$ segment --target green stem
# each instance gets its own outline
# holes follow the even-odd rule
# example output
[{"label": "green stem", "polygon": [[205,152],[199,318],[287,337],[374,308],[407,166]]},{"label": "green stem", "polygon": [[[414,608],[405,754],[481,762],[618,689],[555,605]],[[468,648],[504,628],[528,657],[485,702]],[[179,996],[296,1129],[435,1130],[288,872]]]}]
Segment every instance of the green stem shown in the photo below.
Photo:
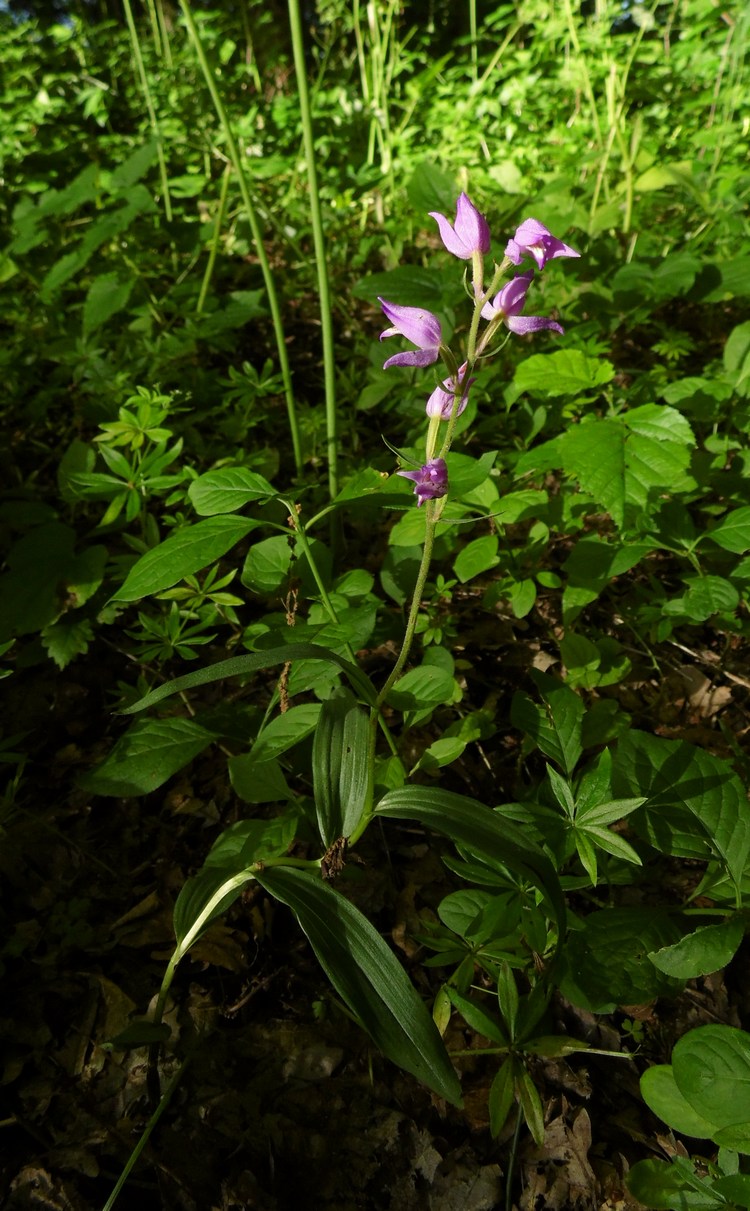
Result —
[{"label": "green stem", "polygon": [[124,7],[133,53],[136,63],[152,130],[156,143],[165,213],[168,222],[172,222],[172,210],[167,171],[162,138],[142,55],[137,31],[132,12],[130,0],[123,0]]},{"label": "green stem", "polygon": [[442,502],[429,500],[425,505],[426,517],[425,538],[421,562],[415,586],[401,650],[394,667],[376,701],[376,708],[380,706],[401,674],[409,655],[415,633],[423,593],[429,570],[434,542],[435,532],[439,515],[437,508]]},{"label": "green stem", "polygon": [[215,228],[211,242],[209,257],[196,306],[196,315],[200,316],[203,310],[209,286],[211,281],[220,243],[222,227],[226,211],[229,183],[231,175],[231,164],[227,163],[223,177],[218,209],[215,220]]},{"label": "green stem", "polygon": [[335,387],[335,357],[328,271],[318,183],[316,170],[312,118],[308,91],[303,39],[298,0],[288,0],[288,9],[301,118],[309,192],[309,205],[315,254],[319,300],[323,352],[329,494],[332,500],[338,493],[338,453]]},{"label": "green stem", "polygon": [[219,92],[187,0],[180,0],[180,6],[218,118],[223,131],[230,160],[235,173],[251,231],[258,259],[264,280],[275,336],[280,370],[284,387],[296,475],[301,478],[303,470],[302,449],[282,319],[275,284],[263,242],[262,233],[254,204],[251,197],[247,177],[227,113]]},{"label": "green stem", "polygon": [[115,1186],[102,1211],[111,1211],[128,1178],[172,1097],[192,1057],[188,1055],[174,1074],[160,1098],[158,1105],[148,1121],[141,1136],[131,1154]]}]

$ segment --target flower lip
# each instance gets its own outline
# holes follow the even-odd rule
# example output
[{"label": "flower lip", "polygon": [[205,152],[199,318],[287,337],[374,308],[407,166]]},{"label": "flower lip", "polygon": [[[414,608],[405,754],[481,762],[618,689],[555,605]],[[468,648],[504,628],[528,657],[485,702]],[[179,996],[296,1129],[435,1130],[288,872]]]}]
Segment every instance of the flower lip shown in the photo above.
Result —
[{"label": "flower lip", "polygon": [[[456,384],[454,379],[449,377],[436,387],[427,401],[426,412],[429,417],[439,416],[444,420],[449,420],[453,409],[456,391]],[[461,396],[456,415],[460,416],[467,406],[469,390],[476,379],[472,377],[464,380]],[[467,369],[467,363],[463,363],[458,372],[458,378],[459,382],[463,380]]]},{"label": "flower lip", "polygon": [[435,458],[415,471],[397,471],[398,475],[413,481],[418,508],[427,500],[437,499],[445,496],[449,489],[447,467],[445,460],[441,458]]},{"label": "flower lip", "polygon": [[460,259],[471,259],[475,252],[486,253],[490,251],[491,239],[488,223],[484,217],[473,204],[464,191],[457,200],[456,217],[453,224],[440,212],[428,212],[438,223],[440,235],[446,249]]},{"label": "flower lip", "polygon": [[580,253],[557,238],[541,223],[532,217],[523,221],[506,247],[504,255],[516,265],[520,265],[525,254],[531,255],[541,271],[548,261],[560,257],[580,257]]},{"label": "flower lip", "polygon": [[527,292],[534,276],[533,270],[523,274],[517,275],[501,289],[492,301],[485,304],[481,313],[482,317],[490,321],[500,318],[508,330],[518,335],[524,335],[531,332],[547,329],[563,334],[564,330],[560,324],[553,320],[544,317],[528,316],[524,317],[519,314],[525,305]]},{"label": "flower lip", "polygon": [[417,346],[416,350],[403,352],[388,358],[384,364],[384,369],[394,365],[419,366],[427,366],[437,361],[442,338],[441,324],[437,316],[425,309],[391,303],[379,296],[379,301],[386,317],[391,322],[392,327],[383,331],[380,336],[381,341],[396,335],[402,335],[413,344]]}]

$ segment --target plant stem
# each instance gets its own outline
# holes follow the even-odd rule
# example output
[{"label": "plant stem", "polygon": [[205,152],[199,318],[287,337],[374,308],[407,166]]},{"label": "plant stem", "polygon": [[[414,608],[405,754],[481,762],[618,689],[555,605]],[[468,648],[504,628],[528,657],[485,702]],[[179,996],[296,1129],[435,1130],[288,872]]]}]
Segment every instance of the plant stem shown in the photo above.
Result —
[{"label": "plant stem", "polygon": [[437,522],[440,515],[437,508],[442,502],[429,500],[425,505],[426,517],[425,538],[421,562],[414,590],[403,642],[396,664],[376,700],[376,708],[380,706],[401,674],[408,657],[414,637],[423,593],[429,571]]},{"label": "plant stem", "polygon": [[137,31],[133,17],[130,0],[123,0],[124,8],[132,47],[142,88],[152,130],[156,143],[165,212],[165,216],[168,222],[172,221],[172,211],[166,164],[163,147],[163,143],[158,120],[154,106],[147,75],[142,55]]},{"label": "plant stem", "polygon": [[223,221],[225,216],[231,170],[231,164],[227,163],[223,177],[218,209],[215,220],[215,228],[211,242],[208,261],[196,305],[196,315],[200,316],[202,313],[215,264],[219,246]]},{"label": "plant stem", "polygon": [[309,204],[317,273],[323,352],[329,494],[332,499],[338,494],[338,454],[335,385],[335,357],[328,271],[316,168],[312,120],[308,89],[302,30],[298,0],[288,0],[289,19],[300,109],[309,193]]},{"label": "plant stem", "polygon": [[171,1099],[191,1059],[189,1054],[174,1074],[159,1100],[158,1105],[148,1121],[119,1178],[102,1211],[110,1211],[119,1195],[150,1137]]},{"label": "plant stem", "polygon": [[215,77],[210,67],[187,0],[180,0],[180,6],[218,118],[224,134],[229,155],[238,183],[264,280],[275,336],[280,370],[284,387],[296,475],[301,478],[303,470],[302,449],[282,319],[275,284],[263,242],[263,238],[254,204],[252,200],[244,167],[226,110],[217,88]]}]

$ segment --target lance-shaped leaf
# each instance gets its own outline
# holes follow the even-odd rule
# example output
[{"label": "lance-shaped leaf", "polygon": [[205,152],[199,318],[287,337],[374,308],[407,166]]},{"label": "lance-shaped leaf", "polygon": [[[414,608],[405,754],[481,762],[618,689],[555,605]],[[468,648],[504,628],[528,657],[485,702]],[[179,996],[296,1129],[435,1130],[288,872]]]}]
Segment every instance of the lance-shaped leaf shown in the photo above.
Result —
[{"label": "lance-shaped leaf", "polygon": [[369,787],[369,763],[368,756],[369,724],[368,717],[349,692],[343,689],[334,693],[322,706],[313,744],[313,771],[315,804],[320,833],[325,845],[329,846],[341,836],[349,837],[356,827],[367,802]]},{"label": "lance-shaped leaf", "polygon": [[540,847],[526,837],[520,828],[477,801],[439,788],[410,785],[387,792],[374,811],[378,816],[416,820],[424,826],[449,837],[458,844],[466,846],[476,855],[507,866],[533,883],[541,892],[551,909],[558,928],[559,946],[564,938],[566,925],[566,908],[558,876],[552,863]]},{"label": "lance-shaped leaf", "polygon": [[292,909],[333,986],[381,1051],[390,1059],[454,1105],[461,1104],[460,1085],[442,1040],[427,1009],[393,953],[367,919],[349,902],[318,878],[292,867],[276,866],[256,872],[256,877],[269,893]]}]

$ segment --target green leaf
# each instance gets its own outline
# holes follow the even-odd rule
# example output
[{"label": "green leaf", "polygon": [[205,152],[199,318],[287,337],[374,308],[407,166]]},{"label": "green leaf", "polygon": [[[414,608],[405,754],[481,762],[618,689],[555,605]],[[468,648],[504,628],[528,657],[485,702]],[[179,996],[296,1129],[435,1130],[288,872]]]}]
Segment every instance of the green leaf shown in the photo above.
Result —
[{"label": "green leaf", "polygon": [[304,739],[314,730],[317,724],[321,708],[319,703],[293,706],[276,716],[265,726],[256,739],[252,749],[252,756],[258,760],[266,761],[279,756]]},{"label": "green leaf", "polygon": [[607,360],[592,358],[578,350],[559,350],[549,354],[536,354],[525,359],[517,368],[513,382],[513,390],[519,394],[526,391],[534,392],[554,397],[568,394],[575,395],[592,390],[611,381],[615,374],[614,366]]},{"label": "green leaf", "polygon": [[221,516],[206,520],[184,528],[142,556],[130,571],[123,585],[113,596],[113,600],[133,602],[171,587],[187,576],[199,571],[221,557],[261,523],[252,519]]},{"label": "green leaf", "polygon": [[203,751],[216,737],[193,720],[182,718],[137,720],[118,741],[100,766],[82,776],[79,781],[82,788],[92,794],[116,797],[127,797],[149,794]]},{"label": "green leaf", "polygon": [[255,592],[264,595],[272,595],[287,581],[293,555],[289,540],[281,535],[274,535],[251,546],[240,575],[241,583]]},{"label": "green leaf", "polygon": [[750,507],[743,507],[732,511],[728,514],[712,529],[701,536],[701,540],[709,538],[724,549],[737,553],[743,553],[750,549]]},{"label": "green leaf", "polygon": [[643,1073],[640,1079],[640,1088],[643,1099],[650,1109],[669,1126],[680,1133],[695,1138],[710,1139],[715,1127],[688,1102],[677,1087],[671,1065],[654,1065]]},{"label": "green leaf", "polygon": [[388,792],[376,807],[375,814],[382,817],[416,820],[424,826],[449,837],[456,843],[467,847],[480,858],[486,855],[493,863],[501,862],[532,882],[540,891],[549,904],[559,930],[558,946],[562,944],[566,929],[566,909],[558,877],[554,867],[541,848],[527,838],[521,829],[475,800],[440,789],[414,785],[408,785]]},{"label": "green leaf", "polygon": [[452,985],[446,985],[445,989],[453,1005],[461,1014],[469,1027],[480,1035],[502,1047],[509,1047],[509,1041],[499,1022],[494,1019],[479,1006],[462,995]]},{"label": "green leaf", "polygon": [[545,1134],[544,1125],[544,1114],[540,1096],[531,1076],[524,1067],[517,1071],[515,1088],[521,1106],[525,1121],[537,1147],[543,1147]]},{"label": "green leaf", "polygon": [[460,1085],[442,1041],[429,1013],[395,956],[369,921],[351,904],[318,878],[293,868],[278,866],[258,871],[258,880],[270,894],[292,909],[333,986],[382,1052],[390,1059],[454,1105],[461,1105]]},{"label": "green leaf", "polygon": [[454,573],[463,584],[498,564],[499,558],[497,553],[499,540],[496,534],[482,536],[472,541],[460,551],[454,563]]},{"label": "green leaf", "polygon": [[197,513],[203,517],[233,512],[252,502],[263,500],[275,495],[275,489],[264,477],[243,467],[229,467],[210,471],[190,483],[188,495]]},{"label": "green leaf", "polygon": [[737,917],[719,924],[701,927],[672,945],[650,954],[649,958],[659,970],[678,978],[689,979],[711,974],[723,968],[731,961],[739,947],[744,935],[744,924],[742,918]]},{"label": "green leaf", "polygon": [[341,688],[323,703],[313,745],[313,774],[315,805],[320,835],[327,848],[342,836],[349,837],[358,825],[370,795],[369,759],[369,718],[347,690]]},{"label": "green leaf", "polygon": [[660,995],[673,995],[683,987],[681,983],[656,970],[648,958],[648,953],[677,940],[677,927],[667,913],[652,909],[630,908],[613,908],[593,912],[584,918],[581,928],[570,934],[566,952],[568,971],[561,985],[564,995],[575,1003],[598,1012],[609,1012],[614,1005],[642,1004]]},{"label": "green leaf", "polygon": [[432,665],[424,664],[407,672],[388,693],[387,700],[388,704],[403,712],[418,710],[450,702],[453,692],[453,676],[448,670],[439,668]]},{"label": "green leaf", "polygon": [[505,1061],[493,1079],[489,1094],[488,1105],[490,1120],[490,1128],[493,1138],[498,1136],[506,1122],[514,1101],[514,1090],[516,1063],[513,1056],[509,1056]]},{"label": "green leaf", "polygon": [[[700,1181],[692,1175],[692,1165],[681,1157],[671,1163],[657,1160],[638,1161],[627,1174],[626,1183],[629,1192],[642,1204],[657,1211],[714,1211],[727,1205],[721,1196],[713,1195],[708,1181]],[[684,1169],[689,1164],[693,1181],[688,1181]],[[699,1186],[699,1191],[695,1190],[696,1182]]]},{"label": "green leaf", "polygon": [[750,1034],[732,1027],[721,1025],[708,1025],[691,1030],[678,1041],[673,1050],[672,1063],[674,1078],[680,1092],[692,1107],[714,1125],[714,1130],[750,1122]]},{"label": "green leaf", "polygon": [[562,682],[535,669],[531,674],[543,699],[541,707],[523,692],[516,693],[511,703],[511,721],[533,739],[545,755],[561,767],[570,778],[582,753],[581,732],[584,709],[582,701],[575,692]]},{"label": "green leaf", "polygon": [[227,911],[240,894],[244,886],[254,878],[254,871],[246,869],[230,875],[221,867],[213,867],[204,870],[187,880],[176,899],[174,910],[174,924],[177,946],[173,961],[178,961],[205,931],[213,921]]},{"label": "green leaf", "polygon": [[[739,884],[750,852],[750,822],[745,791],[729,763],[685,742],[668,741],[632,729],[619,740],[613,769],[613,790],[616,795],[646,796],[645,805],[632,817],[639,827],[643,827],[650,843],[663,852],[683,856],[682,835],[690,842],[686,856],[696,856],[711,851],[695,830],[694,819],[699,822],[713,851],[722,858],[733,879]],[[678,831],[671,828],[673,822]]]},{"label": "green leaf", "polygon": [[[740,603],[740,594],[731,582],[721,577],[708,575],[685,578],[688,589],[684,596],[675,602],[676,612],[687,614],[690,619],[697,622],[702,622],[716,614],[732,613]],[[666,607],[664,613],[670,613]]]},{"label": "green leaf", "polygon": [[199,686],[237,676],[245,676],[283,663],[305,660],[318,660],[335,664],[346,673],[352,686],[364,701],[374,706],[377,696],[377,691],[368,677],[355,665],[325,648],[308,643],[290,644],[245,656],[237,657],[194,671],[154,689],[134,704],[123,710],[121,714],[133,714],[153,706],[171,696]]},{"label": "green leaf", "polygon": [[231,784],[238,796],[245,802],[254,804],[285,801],[292,798],[292,793],[277,761],[273,759],[257,759],[254,749],[251,753],[230,757],[228,761],[228,768]]},{"label": "green leaf", "polygon": [[116,271],[96,277],[90,285],[83,307],[83,334],[87,336],[99,328],[127,305],[135,279],[122,281]]}]

